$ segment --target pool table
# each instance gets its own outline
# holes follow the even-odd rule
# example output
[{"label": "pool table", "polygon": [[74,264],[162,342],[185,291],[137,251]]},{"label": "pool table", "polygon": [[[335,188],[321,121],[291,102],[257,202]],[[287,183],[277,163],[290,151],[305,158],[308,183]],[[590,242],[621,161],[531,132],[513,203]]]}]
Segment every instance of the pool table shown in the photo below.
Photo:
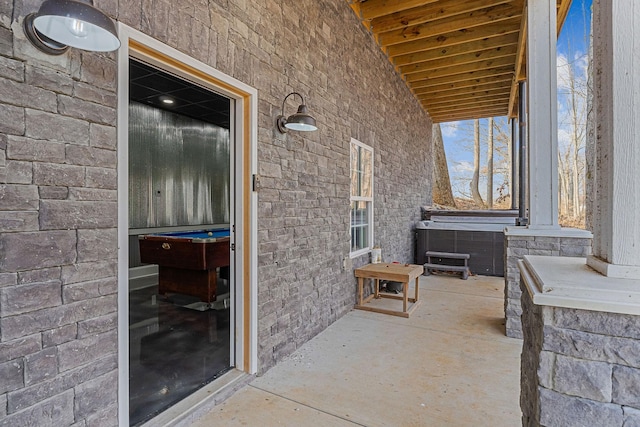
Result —
[{"label": "pool table", "polygon": [[159,294],[178,293],[194,296],[207,303],[212,303],[216,300],[217,269],[221,267],[228,267],[230,263],[230,229],[219,229],[164,233],[143,235],[139,236],[141,262],[159,265]]}]

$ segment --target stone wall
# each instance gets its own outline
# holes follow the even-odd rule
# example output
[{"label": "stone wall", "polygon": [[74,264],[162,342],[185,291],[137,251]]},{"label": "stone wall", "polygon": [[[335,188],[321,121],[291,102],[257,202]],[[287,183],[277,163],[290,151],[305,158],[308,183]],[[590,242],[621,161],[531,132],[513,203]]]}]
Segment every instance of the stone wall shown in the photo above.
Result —
[{"label": "stone wall", "polygon": [[524,336],[521,375],[521,406],[524,426],[640,426],[640,316],[535,305],[523,285]]},{"label": "stone wall", "polygon": [[[591,240],[590,233],[579,230],[570,230],[565,237],[558,236],[528,235],[516,228],[509,227],[505,233],[505,264],[505,318],[506,336],[514,338],[522,338],[522,327],[521,316],[523,312],[521,302],[520,274],[517,262],[526,255],[565,256],[570,257],[587,257],[591,252]],[[570,233],[585,233],[585,237],[572,237]]]},{"label": "stone wall", "polygon": [[[256,13],[248,15],[247,27],[260,32],[242,42],[249,65],[258,68],[247,76],[247,82],[260,90],[259,171],[262,179],[259,195],[259,332],[260,370],[265,371],[351,309],[355,299],[355,281],[351,267],[368,263],[369,254],[343,264],[348,259],[350,239],[349,198],[349,150],[351,137],[374,148],[374,242],[382,247],[384,259],[410,263],[413,259],[413,224],[419,219],[422,202],[431,199],[431,127],[429,119],[347,4],[333,1],[270,1],[263,7],[258,2],[247,3],[247,11],[256,8]],[[320,126],[318,132],[278,134],[274,131],[273,120],[280,111],[282,99],[291,90],[301,91]],[[228,16],[228,11],[215,8],[218,13]],[[224,73],[236,70],[223,68]]]},{"label": "stone wall", "polygon": [[[259,369],[262,373],[351,309],[355,301],[356,284],[349,261],[343,266],[349,251],[349,145],[351,136],[375,148],[375,243],[382,245],[386,259],[410,263],[413,257],[412,224],[419,219],[419,206],[430,204],[431,150],[431,121],[344,1],[244,0],[187,1],[153,0],[100,0],[93,3],[110,16],[258,89],[258,168],[262,177],[258,214],[259,290]],[[114,425],[117,421],[117,247],[116,94],[117,66],[114,54],[87,53],[74,49],[59,57],[44,56],[29,45],[21,29],[22,18],[39,7],[40,1],[0,2],[0,374],[0,425]],[[284,95],[293,90],[303,93],[320,127],[316,133],[279,135],[273,129]],[[356,266],[367,262],[367,255],[353,261]]]},{"label": "stone wall", "polygon": [[25,41],[20,25],[23,15],[33,10],[35,2],[0,2],[0,425],[115,425],[117,418],[117,251],[115,63],[114,56],[72,51],[62,57],[48,57],[37,52]]}]

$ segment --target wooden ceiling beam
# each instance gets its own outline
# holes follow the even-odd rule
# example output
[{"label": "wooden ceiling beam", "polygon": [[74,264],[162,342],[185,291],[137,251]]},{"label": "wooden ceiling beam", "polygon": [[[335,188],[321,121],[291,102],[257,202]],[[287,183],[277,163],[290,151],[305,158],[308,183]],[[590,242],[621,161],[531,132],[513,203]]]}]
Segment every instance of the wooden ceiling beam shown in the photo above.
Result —
[{"label": "wooden ceiling beam", "polygon": [[441,95],[457,93],[457,91],[469,90],[469,88],[490,88],[503,87],[508,82],[512,82],[512,73],[508,73],[503,75],[487,78],[469,80],[447,84],[429,87],[425,87],[413,89],[414,94],[418,95],[423,94],[443,94]]},{"label": "wooden ceiling beam", "polygon": [[473,71],[444,77],[419,80],[409,83],[409,85],[412,89],[416,89],[426,87],[431,87],[448,84],[452,84],[460,82],[466,82],[482,78],[490,78],[507,74],[513,75],[513,68],[509,65],[504,67],[477,71]]},{"label": "wooden ceiling beam", "polygon": [[470,91],[466,93],[453,96],[439,97],[435,97],[431,95],[421,95],[417,97],[421,101],[427,101],[429,106],[433,105],[452,102],[456,102],[468,99],[477,99],[491,97],[495,97],[506,98],[508,102],[509,90],[509,86],[504,86],[506,87],[482,91]]},{"label": "wooden ceiling beam", "polygon": [[[458,115],[472,114],[481,113],[486,113],[502,115],[506,115],[508,105],[507,105],[506,101],[502,104],[497,104],[492,107],[482,107],[484,106],[476,107],[453,108],[450,110],[445,110],[430,112],[427,104],[423,104],[429,113],[433,117],[438,117]],[[491,117],[494,115],[486,115],[482,117]]]},{"label": "wooden ceiling beam", "polygon": [[[507,112],[507,106],[506,104],[497,106],[489,105],[478,105],[473,108],[461,110],[460,108],[454,106],[449,109],[431,112],[426,105],[422,107],[428,112],[432,119],[436,117],[438,121],[442,121],[465,120],[471,118],[470,116],[476,116],[472,118],[483,118],[502,116],[506,116]],[[461,118],[453,118],[450,116],[464,116]],[[443,117],[448,116],[447,120]]]},{"label": "wooden ceiling beam", "polygon": [[500,117],[505,115],[503,110],[493,110],[489,111],[485,110],[480,110],[478,111],[468,112],[464,112],[460,114],[454,115],[456,114],[430,115],[432,123],[457,122],[468,120],[477,119],[485,119],[491,117]]},{"label": "wooden ceiling beam", "polygon": [[516,64],[515,71],[511,87],[511,91],[509,103],[509,116],[514,117],[514,112],[517,108],[516,101],[518,98],[518,83],[526,78],[526,66],[525,68],[526,56],[527,24],[527,7],[525,6],[523,10],[523,17],[521,21],[521,27],[519,32],[518,47],[518,51],[516,55]]},{"label": "wooden ceiling beam", "polygon": [[457,114],[453,111],[449,113],[441,113],[430,115],[432,123],[456,122],[465,120],[482,119],[486,119],[490,117],[501,117],[505,115],[505,110],[499,110],[501,109],[494,110],[480,109],[476,111],[467,111],[463,114]]},{"label": "wooden ceiling beam", "polygon": [[[506,112],[509,105],[509,98],[505,97],[501,101],[491,100],[489,105],[483,105],[477,106],[471,105],[459,107],[453,106],[456,111],[477,111],[482,109],[489,110],[503,110]],[[435,113],[441,111],[446,111],[448,107],[441,106],[431,107],[428,101],[422,101],[422,105],[423,105],[431,112]]]},{"label": "wooden ceiling beam", "polygon": [[416,25],[452,16],[470,12],[498,5],[512,2],[514,0],[469,0],[465,1],[455,0],[442,0],[434,4],[430,4],[406,10],[375,18],[370,21],[372,31],[376,34],[387,32],[404,28],[404,27]]},{"label": "wooden ceiling beam", "polygon": [[460,99],[436,102],[430,99],[420,99],[420,102],[424,102],[429,107],[429,111],[433,111],[445,108],[465,108],[465,106],[477,105],[478,106],[482,105],[484,107],[491,106],[491,104],[508,104],[509,100],[509,92],[503,92],[493,95],[489,95],[477,97],[460,97]]},{"label": "wooden ceiling beam", "polygon": [[475,106],[490,107],[494,105],[501,105],[508,102],[508,93],[505,94],[497,95],[480,98],[462,98],[458,100],[439,103],[434,104],[430,102],[427,103],[430,112],[446,109],[455,108],[464,108],[470,106]]},{"label": "wooden ceiling beam", "polygon": [[572,2],[572,0],[557,0],[557,35],[559,36],[567,16]]},{"label": "wooden ceiling beam", "polygon": [[515,58],[515,54],[511,56],[487,60],[480,62],[451,67],[447,67],[438,69],[419,72],[407,75],[405,80],[408,82],[415,82],[421,80],[425,80],[442,77],[484,70],[497,70],[510,65],[512,71],[513,70]]},{"label": "wooden ceiling beam", "polygon": [[427,50],[443,48],[484,39],[518,32],[520,27],[520,18],[516,17],[505,21],[468,29],[463,31],[454,31],[440,34],[436,36],[412,41],[390,46],[385,49],[388,56],[392,58],[398,56]]},{"label": "wooden ceiling beam", "polygon": [[526,70],[524,66],[526,59],[527,26],[527,21],[526,17],[527,13],[527,9],[526,6],[523,10],[523,18],[521,21],[521,25],[520,30],[518,33],[518,41],[517,46],[518,46],[516,67],[515,76],[518,80],[524,80],[526,77]]},{"label": "wooden ceiling beam", "polygon": [[351,8],[355,13],[367,30],[370,30],[370,22],[368,21],[362,21],[362,16],[360,8],[360,2],[356,0],[347,0],[348,3]]},{"label": "wooden ceiling beam", "polygon": [[509,89],[510,89],[509,85],[505,85],[501,87],[473,89],[466,89],[468,90],[462,89],[457,93],[448,93],[444,95],[425,94],[417,95],[420,100],[428,99],[434,102],[445,101],[454,101],[461,98],[478,97],[500,94],[502,95],[510,93]]},{"label": "wooden ceiling beam", "polygon": [[511,4],[505,4],[475,11],[462,15],[453,16],[435,21],[408,27],[398,30],[377,34],[377,40],[382,47],[389,47],[389,46],[431,37],[436,37],[442,34],[457,31],[465,31],[471,28],[483,26],[521,17],[522,9]]},{"label": "wooden ceiling beam", "polygon": [[395,57],[393,61],[396,66],[404,66],[425,61],[429,61],[452,57],[460,55],[489,49],[493,49],[517,44],[517,35],[514,33],[495,37],[493,37],[467,43],[441,48],[437,48]]},{"label": "wooden ceiling beam", "polygon": [[513,57],[516,53],[518,47],[515,45],[473,52],[443,59],[422,62],[405,66],[399,68],[399,71],[404,75],[446,67],[452,67],[505,57]]},{"label": "wooden ceiling beam", "polygon": [[498,117],[506,115],[504,111],[498,110],[490,111],[486,110],[482,110],[472,113],[468,113],[441,115],[436,116],[430,115],[433,123],[440,123],[460,121],[478,119],[486,118],[491,117]]},{"label": "wooden ceiling beam", "polygon": [[439,0],[368,0],[364,1],[360,1],[360,15],[363,20],[371,20],[375,18],[413,8],[418,7],[437,2]]},{"label": "wooden ceiling beam", "polygon": [[[514,112],[517,107],[517,94],[518,82],[526,78],[526,11],[524,7],[524,0],[346,0],[394,65],[416,97],[436,122],[498,116]],[[556,0],[559,32],[569,11],[571,0]]]},{"label": "wooden ceiling beam", "polygon": [[511,87],[509,102],[508,113],[509,118],[513,118],[518,116],[519,89],[517,80],[516,80],[515,75],[512,80]]},{"label": "wooden ceiling beam", "polygon": [[[518,87],[520,82],[526,80],[526,59],[527,23],[527,9],[525,5],[523,11],[521,23],[521,28],[519,32],[518,50],[515,76],[512,82],[509,106],[509,117],[512,118],[518,115],[518,109],[517,102],[519,98]],[[557,35],[559,35],[566,19],[571,4],[571,0],[557,0]]]}]

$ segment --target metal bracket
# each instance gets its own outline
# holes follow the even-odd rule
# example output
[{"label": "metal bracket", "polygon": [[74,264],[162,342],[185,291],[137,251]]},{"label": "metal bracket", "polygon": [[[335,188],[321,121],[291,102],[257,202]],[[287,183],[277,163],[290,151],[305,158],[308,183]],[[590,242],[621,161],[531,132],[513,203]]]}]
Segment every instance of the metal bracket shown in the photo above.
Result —
[{"label": "metal bracket", "polygon": [[252,179],[252,183],[253,191],[257,192],[260,188],[260,175],[256,174],[253,174]]}]

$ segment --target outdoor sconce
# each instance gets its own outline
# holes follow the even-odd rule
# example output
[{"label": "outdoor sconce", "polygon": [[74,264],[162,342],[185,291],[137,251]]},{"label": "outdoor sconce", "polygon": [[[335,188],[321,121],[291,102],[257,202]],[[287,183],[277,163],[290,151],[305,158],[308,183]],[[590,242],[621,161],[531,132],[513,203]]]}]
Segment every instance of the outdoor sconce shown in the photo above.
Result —
[{"label": "outdoor sconce", "polygon": [[[304,102],[304,98],[298,92],[292,92],[285,97],[282,104],[281,114],[276,119],[278,129],[280,133],[286,133],[289,129],[299,131],[313,131],[317,130],[316,122],[315,118],[308,114],[308,109]],[[286,100],[292,95],[296,95],[300,97],[303,103],[298,108],[297,112],[286,119],[284,115],[284,108]]]},{"label": "outdoor sconce", "polygon": [[27,15],[24,19],[23,25],[25,34],[31,43],[40,50],[51,55],[60,55],[64,53],[71,47],[92,51],[104,52],[116,50],[120,47],[120,42],[117,36],[115,25],[109,17],[94,7],[89,2],[74,0],[45,0],[38,12]]}]

